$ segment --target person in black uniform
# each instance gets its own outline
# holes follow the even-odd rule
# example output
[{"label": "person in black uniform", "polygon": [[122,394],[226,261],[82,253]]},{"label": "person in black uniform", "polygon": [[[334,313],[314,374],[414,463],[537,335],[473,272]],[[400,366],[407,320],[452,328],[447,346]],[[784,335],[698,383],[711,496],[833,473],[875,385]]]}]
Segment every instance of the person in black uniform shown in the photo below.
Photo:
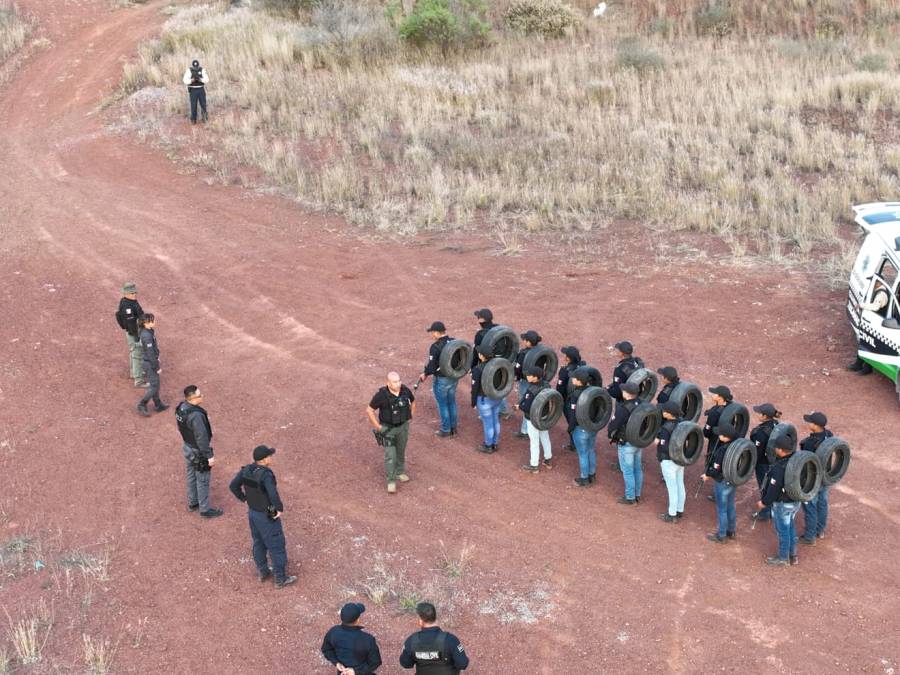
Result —
[{"label": "person in black uniform", "polygon": [[214,518],[222,515],[222,510],[211,507],[209,499],[211,470],[215,462],[214,451],[211,445],[212,433],[207,411],[199,405],[203,402],[203,395],[196,385],[189,385],[184,390],[185,400],[176,407],[175,414],[178,430],[183,440],[182,452],[185,460],[187,485],[188,511],[199,510],[202,517]]},{"label": "person in black uniform", "polygon": [[625,494],[617,500],[619,504],[632,505],[640,503],[643,482],[642,459],[642,449],[628,443],[625,437],[625,431],[630,415],[640,402],[637,396],[639,392],[638,385],[626,381],[617,386],[623,399],[616,401],[614,412],[610,422],[607,428],[609,440],[617,445],[618,453],[618,467],[623,475]]},{"label": "person in black uniform", "polygon": [[656,402],[661,408],[669,399],[674,388],[681,382],[676,368],[671,366],[666,366],[656,370],[662,379],[663,385],[658,394]]},{"label": "person in black uniform", "polygon": [[144,380],[149,383],[148,389],[136,407],[139,414],[146,417],[151,416],[146,406],[152,398],[157,411],[162,412],[170,407],[163,403],[159,395],[160,385],[160,375],[162,371],[159,361],[159,349],[155,334],[155,316],[151,313],[145,313],[138,323],[141,327],[140,336],[140,345],[142,349],[142,364],[144,375]]},{"label": "person in black uniform", "polygon": [[526,421],[527,434],[530,441],[530,460],[528,464],[523,465],[522,469],[534,473],[539,471],[539,463],[540,449],[543,448],[544,458],[542,464],[547,469],[552,469],[552,448],[548,430],[538,430],[531,421],[531,408],[537,394],[545,388],[549,388],[549,384],[543,380],[544,371],[539,366],[532,366],[524,372],[528,384],[517,407],[522,413]]},{"label": "person in black uniform", "polygon": [[469,666],[469,659],[462,645],[456,636],[451,633],[443,631],[436,625],[436,610],[433,604],[426,602],[417,604],[418,625],[420,629],[406,640],[398,662],[405,669],[416,668],[417,675],[455,675]]},{"label": "person in black uniform", "polygon": [[375,637],[363,630],[360,621],[361,614],[366,611],[363,603],[346,603],[340,611],[340,624],[332,627],[325,635],[321,649],[324,658],[337,667],[337,673],[344,675],[373,675],[382,664],[379,648]]},{"label": "person in black uniform", "polygon": [[579,458],[579,477],[573,481],[576,486],[585,488],[596,481],[596,431],[590,431],[578,425],[577,414],[577,402],[581,394],[587,387],[590,376],[589,368],[581,366],[572,372],[569,379],[572,385],[572,390],[565,399],[564,413],[568,424],[568,433],[574,444]]},{"label": "person in black uniform", "polygon": [[[524,343],[524,347],[519,350],[516,357],[514,365],[514,375],[517,382],[518,392],[518,400],[521,400],[528,387],[527,379],[523,369],[524,367],[524,360],[528,352],[540,343],[542,338],[535,330],[530,330],[519,335]],[[524,438],[528,437],[527,428],[527,419],[523,416],[522,422],[519,431],[514,434],[516,438]]]},{"label": "person in black uniform", "polygon": [[[282,515],[284,507],[277,490],[276,479],[271,467],[272,457],[276,452],[275,448],[259,445],[252,451],[253,463],[243,466],[237,473],[229,484],[229,489],[239,501],[247,503],[249,524],[253,545],[253,558],[257,567],[259,581],[264,582],[274,574],[274,584],[277,589],[297,582],[296,576],[286,574],[287,558],[285,540],[282,524]],[[270,569],[267,560],[267,552],[273,565]]]},{"label": "person in black uniform", "polygon": [[118,324],[125,333],[130,355],[130,374],[136,388],[150,386],[143,379],[142,361],[140,341],[140,330],[138,324],[143,315],[143,311],[137,299],[137,286],[131,281],[122,286],[123,296],[120,300],[118,309],[115,316]]},{"label": "person in black uniform", "polygon": [[[800,539],[801,543],[805,545],[813,545],[817,539],[824,538],[827,523],[829,502],[829,486],[823,485],[812,501],[803,504],[804,520],[804,532]],[[824,439],[834,436],[832,432],[826,428],[827,418],[823,412],[814,412],[803,416],[803,420],[807,423],[810,434],[800,442],[800,450],[815,452]]]},{"label": "person in black uniform", "polygon": [[[565,402],[569,395],[569,383],[571,375],[577,368],[587,365],[581,357],[579,349],[574,346],[564,346],[560,350],[564,357],[564,363],[559,369],[556,388]],[[573,451],[577,450],[570,430],[569,435],[569,441],[564,449]]]},{"label": "person in black uniform", "polygon": [[483,425],[484,438],[482,444],[475,449],[482,453],[491,454],[496,452],[500,434],[500,408],[502,399],[494,399],[484,394],[481,385],[481,381],[484,365],[492,358],[492,352],[484,345],[479,345],[475,350],[478,361],[471,371],[471,406],[476,408]]},{"label": "person in black uniform", "polygon": [[671,435],[675,428],[682,420],[680,407],[675,401],[665,401],[661,406],[663,422],[657,435],[657,458],[660,463],[662,474],[668,491],[668,513],[660,514],[659,518],[665,522],[677,522],[683,515],[686,498],[686,492],[684,482],[684,467],[673,461],[669,453],[669,444]]},{"label": "person in black uniform", "polygon": [[384,449],[384,462],[388,493],[396,494],[397,482],[404,483],[411,481],[405,470],[405,452],[408,440],[409,423],[415,413],[415,398],[412,391],[401,383],[400,375],[394,371],[387,374],[387,384],[379,389],[369,403],[366,412],[373,429],[381,436],[381,443]]},{"label": "person in black uniform", "polygon": [[718,528],[716,533],[707,533],[707,539],[717,543],[722,543],[735,538],[736,532],[735,485],[725,480],[722,469],[725,453],[733,439],[728,434],[720,433],[705,472],[702,476],[702,480],[706,482],[711,479],[715,481],[714,488],[714,499],[716,503]]},{"label": "person in black uniform", "polygon": [[[733,398],[729,388],[723,385],[719,385],[714,387],[710,387],[708,391],[713,394],[712,398],[714,405],[704,412],[706,419],[703,429],[703,434],[707,439],[707,445],[705,463],[706,468],[708,469],[712,460],[712,455],[715,448],[719,443],[718,426],[720,416],[726,405],[731,402]],[[715,501],[715,495],[708,495],[707,499],[711,501]]]},{"label": "person in black uniform", "polygon": [[433,387],[433,393],[438,407],[440,418],[440,429],[434,433],[439,437],[448,437],[456,434],[457,426],[457,416],[456,393],[458,380],[443,375],[440,368],[440,359],[443,349],[452,338],[446,335],[446,326],[441,321],[434,321],[427,330],[434,341],[430,348],[428,361],[419,377],[419,382],[424,382],[428,376],[434,376]]},{"label": "person in black uniform", "polygon": [[[473,354],[471,367],[473,368],[478,365],[479,359],[477,349],[480,345],[486,333],[497,325],[493,321],[493,315],[491,310],[487,308],[482,308],[474,312],[474,315],[478,321],[480,328],[476,333],[473,340]],[[502,419],[508,419],[513,416],[508,408],[506,398],[500,400],[499,415]],[[494,357],[493,353],[490,353],[488,358]]]},{"label": "person in black uniform", "polygon": [[784,489],[785,473],[788,461],[793,453],[789,440],[784,437],[776,438],[775,445],[776,462],[769,466],[761,492],[761,497],[756,506],[759,512],[770,508],[774,525],[778,538],[778,555],[767,557],[766,562],[771,565],[798,565],[797,546],[797,538],[795,519],[800,507],[800,503],[790,499]]},{"label": "person in black uniform", "polygon": [[[753,407],[753,411],[758,414],[760,423],[750,432],[749,439],[755,444],[757,455],[757,462],[755,468],[755,474],[758,485],[761,491],[770,466],[767,451],[767,447],[771,434],[774,429],[781,414],[772,403],[764,403]],[[752,516],[761,521],[769,520],[771,516],[771,508],[767,507]]]},{"label": "person in black uniform", "polygon": [[633,345],[627,341],[621,341],[613,346],[620,361],[615,368],[613,374],[612,382],[607,389],[611,397],[619,401],[624,400],[621,391],[621,386],[635,370],[644,367],[644,362],[640,358],[633,355]]}]

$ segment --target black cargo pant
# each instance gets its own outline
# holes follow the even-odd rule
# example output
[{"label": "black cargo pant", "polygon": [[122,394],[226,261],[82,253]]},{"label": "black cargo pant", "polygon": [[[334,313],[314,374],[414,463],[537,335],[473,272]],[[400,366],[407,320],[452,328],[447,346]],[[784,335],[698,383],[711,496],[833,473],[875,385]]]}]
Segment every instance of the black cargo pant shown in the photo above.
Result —
[{"label": "black cargo pant", "polygon": [[202,112],[202,116],[205,121],[207,118],[207,108],[205,91],[205,87],[189,87],[191,122],[197,122],[197,110],[198,102]]},{"label": "black cargo pant", "polygon": [[144,362],[143,366],[144,370],[144,380],[149,383],[149,387],[140,402],[138,407],[145,408],[152,398],[154,404],[158,409],[162,408],[163,404],[159,396],[160,382],[159,372]]}]

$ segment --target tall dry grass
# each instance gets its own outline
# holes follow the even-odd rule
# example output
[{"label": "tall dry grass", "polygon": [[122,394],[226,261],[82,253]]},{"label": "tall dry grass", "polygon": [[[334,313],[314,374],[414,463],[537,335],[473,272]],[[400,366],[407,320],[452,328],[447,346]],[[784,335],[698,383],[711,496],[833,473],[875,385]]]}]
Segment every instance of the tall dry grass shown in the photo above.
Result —
[{"label": "tall dry grass", "polygon": [[[900,82],[896,76],[897,48],[873,35],[799,39],[729,35],[667,39],[648,30],[649,24],[611,10],[600,22],[586,17],[573,36],[549,42],[501,34],[490,48],[443,60],[406,51],[398,45],[378,6],[331,0],[301,22],[246,9],[228,11],[227,3],[186,7],[168,21],[159,40],[142,47],[138,62],[126,67],[126,92],[146,86],[167,87],[167,114],[184,114],[187,99],[179,80],[187,61],[200,57],[213,78],[209,90],[217,142],[230,158],[255,166],[302,201],[346,213],[352,219],[406,234],[419,229],[475,226],[502,221],[505,228],[589,228],[602,219],[629,218],[660,228],[719,233],[737,253],[752,251],[775,257],[811,251],[817,244],[832,244],[850,203],[896,197],[900,190]],[[873,52],[889,70],[859,66],[863,56]]]},{"label": "tall dry grass", "polygon": [[0,63],[6,59],[15,52],[23,47],[30,31],[30,25],[19,12],[16,6],[6,0],[0,0]]}]

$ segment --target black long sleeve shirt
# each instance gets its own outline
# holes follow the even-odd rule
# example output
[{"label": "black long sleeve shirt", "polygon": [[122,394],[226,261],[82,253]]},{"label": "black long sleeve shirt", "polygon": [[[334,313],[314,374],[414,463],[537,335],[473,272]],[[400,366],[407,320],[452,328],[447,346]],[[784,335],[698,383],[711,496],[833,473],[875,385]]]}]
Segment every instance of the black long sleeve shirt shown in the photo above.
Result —
[{"label": "black long sleeve shirt", "polygon": [[484,396],[481,385],[481,380],[484,366],[484,362],[479,361],[472,369],[471,372],[472,379],[471,384],[471,406],[476,407],[478,396]]},{"label": "black long sleeve shirt", "polygon": [[674,388],[677,386],[678,382],[673,383],[665,384],[658,393],[656,401],[659,406],[661,406],[668,401]]},{"label": "black long sleeve shirt", "polygon": [[271,505],[279,512],[284,512],[284,507],[277,489],[277,483],[274,472],[269,468],[254,463],[241,468],[229,484],[229,489],[234,495],[238,499],[243,502],[248,501],[242,484],[242,475],[247,468],[252,472],[254,480],[257,480],[268,497]]},{"label": "black long sleeve shirt", "polygon": [[680,419],[664,420],[657,435],[657,458],[659,462],[672,459],[669,453],[670,440],[671,435],[676,427],[682,420]]},{"label": "black long sleeve shirt", "polygon": [[640,402],[637,398],[624,401],[616,401],[613,415],[607,428],[609,440],[620,441],[624,434],[625,428],[630,415]]},{"label": "black long sleeve shirt", "polygon": [[795,501],[789,498],[784,490],[784,484],[786,468],[791,455],[776,459],[775,463],[771,465],[767,473],[765,482],[763,482],[761,500],[766,507],[771,506],[776,501],[789,502]]},{"label": "black long sleeve shirt", "polygon": [[801,450],[812,452],[815,452],[819,446],[825,439],[833,436],[833,433],[829,429],[824,429],[820,432],[814,432],[801,441],[799,446]]},{"label": "black long sleeve shirt", "polygon": [[545,382],[541,381],[536,383],[530,383],[520,399],[519,408],[526,419],[530,420],[530,412],[534,399],[540,391],[550,386]]},{"label": "black long sleeve shirt", "polygon": [[473,350],[471,367],[475,367],[479,361],[479,356],[476,350],[483,340],[486,333],[497,324],[490,322],[485,322],[479,330],[475,333],[473,340]]},{"label": "black long sleeve shirt", "polygon": [[441,376],[440,365],[440,357],[444,347],[452,338],[445,335],[433,342],[429,350],[429,355],[423,371],[426,376]]},{"label": "black long sleeve shirt", "polygon": [[362,630],[362,626],[346,625],[341,624],[333,627],[327,632],[323,640],[321,651],[324,657],[332,664],[340,664],[346,667],[353,668],[357,675],[373,675],[382,664],[382,660],[376,639],[370,634]]},{"label": "black long sleeve shirt", "polygon": [[767,448],[770,437],[776,425],[776,420],[768,420],[756,426],[750,433],[749,438],[757,448],[757,465],[767,465],[770,463],[768,457]]},{"label": "black long sleeve shirt", "polygon": [[129,334],[135,338],[139,338],[139,330],[137,321],[142,317],[144,313],[138,301],[123,297],[120,300],[119,306],[115,316],[119,326]]},{"label": "black long sleeve shirt", "polygon": [[557,391],[566,399],[568,392],[568,387],[571,375],[579,367],[586,365],[585,361],[582,360],[577,363],[565,365],[559,369],[558,378],[556,386]]},{"label": "black long sleeve shirt", "polygon": [[154,330],[147,328],[143,328],[140,333],[140,341],[142,349],[142,359],[144,364],[153,370],[159,370],[160,366],[159,361],[159,349]]},{"label": "black long sleeve shirt", "polygon": [[519,350],[516,356],[514,366],[514,376],[517,381],[524,380],[525,376],[523,370],[523,363],[526,355],[531,348],[524,348]]},{"label": "black long sleeve shirt", "polygon": [[568,433],[571,434],[575,429],[578,426],[576,413],[578,400],[581,394],[587,387],[585,386],[575,388],[567,397],[563,394],[566,400],[566,403],[564,407],[564,414],[568,424]]},{"label": "black long sleeve shirt", "polygon": [[624,400],[621,392],[620,385],[627,381],[628,377],[636,370],[645,366],[641,358],[632,356],[621,360],[614,370],[612,382],[607,389],[611,397],[617,400]]},{"label": "black long sleeve shirt", "polygon": [[708,453],[712,451],[718,440],[718,433],[717,428],[721,414],[725,406],[717,405],[705,411],[706,421],[703,430],[703,435],[708,439],[707,448]]},{"label": "black long sleeve shirt", "polygon": [[706,475],[714,479],[718,482],[724,481],[723,468],[723,462],[725,454],[731,442],[732,441],[722,442],[718,442],[713,451],[706,470]]}]

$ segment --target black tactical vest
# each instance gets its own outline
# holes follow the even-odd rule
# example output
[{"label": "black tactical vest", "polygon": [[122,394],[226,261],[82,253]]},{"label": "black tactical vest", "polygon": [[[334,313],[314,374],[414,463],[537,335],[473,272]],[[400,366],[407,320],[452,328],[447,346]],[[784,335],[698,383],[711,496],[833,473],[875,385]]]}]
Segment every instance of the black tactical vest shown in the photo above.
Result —
[{"label": "black tactical vest", "polygon": [[406,396],[402,384],[399,395],[394,396],[386,386],[381,388],[389,404],[387,409],[383,409],[383,417],[382,422],[395,426],[403,424],[411,419],[411,406],[409,398]]},{"label": "black tactical vest", "polygon": [[197,443],[192,429],[188,422],[188,418],[193,411],[200,411],[211,442],[212,436],[211,426],[206,412],[202,407],[193,405],[183,401],[176,407],[175,414],[178,429],[185,443],[190,447],[197,448]]},{"label": "black tactical vest", "polygon": [[453,665],[446,648],[447,634],[440,630],[434,633],[421,631],[412,636],[410,644],[411,650],[415,659],[416,673],[424,675],[457,675],[459,671]]},{"label": "black tactical vest", "polygon": [[251,464],[243,467],[241,471],[241,484],[247,499],[248,506],[256,511],[265,512],[270,508],[271,502],[263,486],[262,482],[266,468],[255,464]]}]

